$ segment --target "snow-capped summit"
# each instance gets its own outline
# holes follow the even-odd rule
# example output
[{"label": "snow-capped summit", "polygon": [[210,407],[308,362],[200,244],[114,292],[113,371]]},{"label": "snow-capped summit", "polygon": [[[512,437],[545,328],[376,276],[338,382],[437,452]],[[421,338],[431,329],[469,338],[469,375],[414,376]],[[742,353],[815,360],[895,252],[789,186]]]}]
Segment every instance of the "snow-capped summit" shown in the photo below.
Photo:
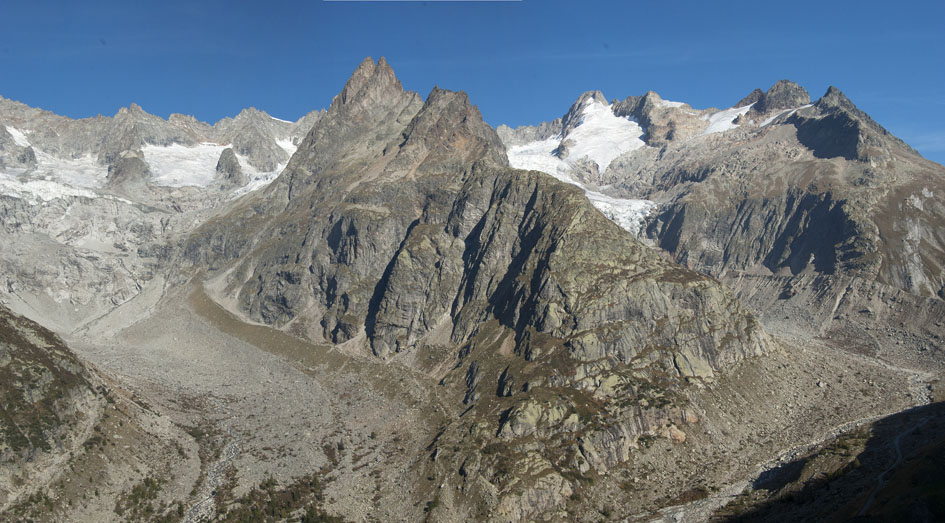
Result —
[{"label": "snow-capped summit", "polygon": [[508,154],[510,165],[517,168],[544,172],[564,181],[581,187],[595,206],[623,228],[638,234],[644,216],[653,206],[652,202],[639,199],[629,199],[610,196],[593,187],[579,181],[577,172],[589,169],[596,173],[605,172],[616,157],[645,146],[642,137],[645,130],[631,118],[615,116],[613,108],[599,91],[583,93],[563,118],[560,132],[547,138],[509,147]]}]

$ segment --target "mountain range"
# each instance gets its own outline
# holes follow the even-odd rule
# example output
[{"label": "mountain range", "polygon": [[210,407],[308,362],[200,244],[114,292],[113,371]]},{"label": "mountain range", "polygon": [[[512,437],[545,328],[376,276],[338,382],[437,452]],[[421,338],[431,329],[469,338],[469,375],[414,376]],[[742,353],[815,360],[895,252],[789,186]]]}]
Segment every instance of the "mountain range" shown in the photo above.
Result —
[{"label": "mountain range", "polygon": [[[67,520],[437,520],[706,520],[712,517],[748,517],[801,488],[816,501],[815,481],[853,481],[846,491],[875,484],[874,500],[889,493],[882,449],[891,448],[908,461],[943,444],[934,409],[945,359],[945,237],[945,168],[921,157],[832,87],[817,101],[790,80],[752,91],[728,108],[695,109],[652,92],[619,100],[593,90],[581,95],[563,116],[536,126],[491,128],[465,93],[435,88],[424,97],[404,89],[385,59],[363,61],[328,107],[288,123],[251,108],[211,125],[180,114],[162,120],[133,104],[112,117],[73,120],[0,98],[0,296],[2,389],[0,512],[14,519]],[[819,515],[898,514],[896,505],[850,495],[842,503],[820,502],[803,508]],[[831,477],[769,481],[795,464],[813,463]],[[941,514],[938,498],[919,489],[905,509]],[[845,441],[848,453],[828,461],[813,458]],[[875,456],[853,474],[854,449]],[[930,432],[918,439],[904,429],[920,425]]]}]

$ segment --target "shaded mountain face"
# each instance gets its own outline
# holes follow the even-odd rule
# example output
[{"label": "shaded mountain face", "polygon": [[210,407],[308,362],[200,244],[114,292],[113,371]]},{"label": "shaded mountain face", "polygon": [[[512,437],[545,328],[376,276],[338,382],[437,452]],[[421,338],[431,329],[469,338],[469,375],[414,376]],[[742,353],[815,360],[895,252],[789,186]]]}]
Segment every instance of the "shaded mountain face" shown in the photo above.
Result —
[{"label": "shaded mountain face", "polygon": [[[365,61],[314,128],[284,174],[264,193],[201,229],[186,243],[183,251],[192,264],[233,270],[226,287],[249,318],[275,325],[290,324],[310,337],[339,343],[364,334],[376,355],[383,356],[413,348],[439,324],[446,328],[451,343],[461,343],[481,322],[496,318],[521,334],[530,327],[565,339],[583,332],[594,339],[605,325],[619,318],[645,315],[628,312],[637,306],[622,297],[629,283],[649,275],[667,287],[656,292],[668,296],[680,289],[711,288],[712,281],[666,262],[623,233],[591,208],[578,190],[542,177],[508,169],[503,147],[494,131],[483,122],[464,94],[435,89],[422,105],[415,94],[403,91],[386,62]],[[615,352],[625,361],[644,339],[635,337]],[[614,266],[615,274],[603,275],[581,267]],[[604,355],[594,348],[590,360]],[[749,352],[760,351],[760,339]],[[659,310],[670,308],[665,300]]]}]

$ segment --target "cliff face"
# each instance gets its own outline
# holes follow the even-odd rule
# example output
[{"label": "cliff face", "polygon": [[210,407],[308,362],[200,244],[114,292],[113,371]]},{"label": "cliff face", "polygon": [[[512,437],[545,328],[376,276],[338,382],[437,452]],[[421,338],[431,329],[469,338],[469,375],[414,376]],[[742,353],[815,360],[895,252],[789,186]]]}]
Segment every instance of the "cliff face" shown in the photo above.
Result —
[{"label": "cliff face", "polygon": [[[483,121],[464,94],[435,89],[421,106],[415,94],[403,92],[386,63],[364,62],[305,141],[287,170],[265,193],[205,227],[185,244],[185,256],[193,263],[217,269],[233,266],[228,288],[248,317],[274,325],[296,323],[300,333],[339,343],[364,333],[375,355],[384,356],[415,347],[429,333],[446,321],[451,344],[467,339],[479,323],[493,318],[520,333],[531,328],[563,339],[582,333],[590,338],[573,342],[574,353],[591,360],[610,354],[627,361],[646,336],[604,333],[603,325],[636,319],[645,322],[724,301],[725,292],[709,279],[662,260],[590,208],[579,190],[545,176],[509,169],[499,138]],[[666,346],[677,322],[669,321],[659,335]],[[693,332],[692,340],[702,339],[704,332]]]},{"label": "cliff face", "polygon": [[[770,342],[755,319],[718,282],[661,258],[597,211],[579,189],[540,173],[510,169],[497,133],[485,124],[465,94],[435,89],[422,104],[415,94],[404,92],[385,63],[364,62],[305,140],[281,177],[263,193],[249,197],[229,213],[206,224],[181,247],[187,263],[211,269],[211,278],[222,278],[220,301],[232,304],[247,317],[317,341],[355,342],[373,357],[398,360],[430,374],[480,422],[474,427],[457,420],[439,437],[479,447],[495,440],[505,451],[465,470],[487,482],[496,481],[494,466],[522,442],[536,438],[542,442],[534,464],[512,471],[542,498],[513,516],[524,517],[553,509],[565,499],[571,483],[560,475],[575,468],[603,472],[625,460],[638,439],[646,434],[681,437],[679,426],[699,421],[678,393],[688,380],[712,380],[742,360],[765,352]],[[543,469],[554,485],[534,481]],[[600,403],[628,405],[619,414]],[[586,445],[564,444],[576,437],[586,438]],[[519,494],[500,497],[511,507]],[[457,468],[471,455],[455,454]]]}]

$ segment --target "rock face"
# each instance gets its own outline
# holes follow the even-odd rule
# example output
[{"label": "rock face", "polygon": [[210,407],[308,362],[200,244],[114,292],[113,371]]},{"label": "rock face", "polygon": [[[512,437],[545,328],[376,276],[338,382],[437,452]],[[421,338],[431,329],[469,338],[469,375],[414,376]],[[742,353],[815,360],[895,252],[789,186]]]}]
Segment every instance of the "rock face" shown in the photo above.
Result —
[{"label": "rock face", "polygon": [[671,141],[684,139],[700,132],[706,128],[706,123],[695,111],[687,111],[688,105],[683,106],[672,104],[667,104],[656,92],[650,91],[639,97],[629,97],[614,105],[614,114],[618,116],[629,117],[640,123],[645,131],[643,139],[649,145],[653,147],[659,147]]},{"label": "rock face", "polygon": [[150,177],[149,167],[142,156],[129,150],[125,150],[116,158],[112,162],[109,166],[106,185],[111,188],[118,188],[126,190],[142,189],[148,181]]},{"label": "rock face", "polygon": [[[925,348],[943,334],[940,319],[945,310],[938,294],[945,284],[945,244],[937,231],[945,225],[945,210],[935,196],[945,191],[945,168],[926,160],[871,119],[833,86],[811,106],[806,90],[790,81],[780,81],[763,93],[756,90],[729,110],[700,112],[710,126],[699,134],[668,134],[661,120],[646,117],[649,94],[616,104],[615,111],[633,116],[644,126],[649,146],[621,155],[596,181],[614,194],[648,199],[659,204],[648,216],[644,235],[684,265],[727,282],[761,316],[779,326],[817,332],[864,332],[866,326],[900,330],[899,321],[857,312],[882,309],[897,318],[909,313],[922,320],[906,327],[924,358],[932,357]],[[878,304],[881,295],[897,305]],[[857,337],[863,343],[872,344],[870,335]]]},{"label": "rock face", "polygon": [[235,152],[232,148],[226,148],[221,154],[216,166],[216,170],[221,178],[224,185],[241,186],[246,184],[247,180]]},{"label": "rock face", "polygon": [[[788,80],[780,80],[772,86],[765,92],[758,96],[752,108],[753,112],[763,115],[779,110],[793,109],[810,103],[810,97],[807,91],[802,87],[795,83]],[[735,107],[741,106],[745,100],[744,100]]]},{"label": "rock face", "polygon": [[[518,506],[514,515],[501,508],[496,516],[530,517],[558,507],[573,488],[550,464],[562,454],[602,472],[628,458],[628,450],[641,435],[686,420],[684,403],[647,403],[599,426],[591,422],[604,414],[593,408],[583,417],[566,415],[593,398],[621,398],[659,380],[657,397],[684,387],[685,380],[710,380],[743,360],[767,352],[769,340],[755,319],[718,282],[664,260],[599,213],[579,189],[539,173],[512,170],[497,133],[485,124],[464,93],[434,89],[425,100],[403,90],[385,61],[364,61],[305,140],[279,180],[199,230],[181,246],[185,261],[224,277],[222,302],[238,304],[239,312],[253,320],[288,329],[316,341],[339,343],[360,339],[373,357],[408,361],[426,350],[442,350],[438,364],[456,361],[440,379],[485,425],[473,430],[463,422],[452,423],[442,437],[453,440],[469,433],[480,447],[498,436],[510,450],[531,437],[545,441],[563,432],[587,441],[579,448],[550,442],[531,454],[532,464],[513,473],[522,477],[529,502],[522,508],[518,494],[501,497],[500,506]],[[504,454],[464,465],[468,481],[495,481],[494,467]],[[553,388],[564,391],[560,400],[536,402]],[[457,469],[470,455],[453,455]],[[478,486],[470,503],[484,502]],[[538,483],[524,478],[550,473]]]}]

